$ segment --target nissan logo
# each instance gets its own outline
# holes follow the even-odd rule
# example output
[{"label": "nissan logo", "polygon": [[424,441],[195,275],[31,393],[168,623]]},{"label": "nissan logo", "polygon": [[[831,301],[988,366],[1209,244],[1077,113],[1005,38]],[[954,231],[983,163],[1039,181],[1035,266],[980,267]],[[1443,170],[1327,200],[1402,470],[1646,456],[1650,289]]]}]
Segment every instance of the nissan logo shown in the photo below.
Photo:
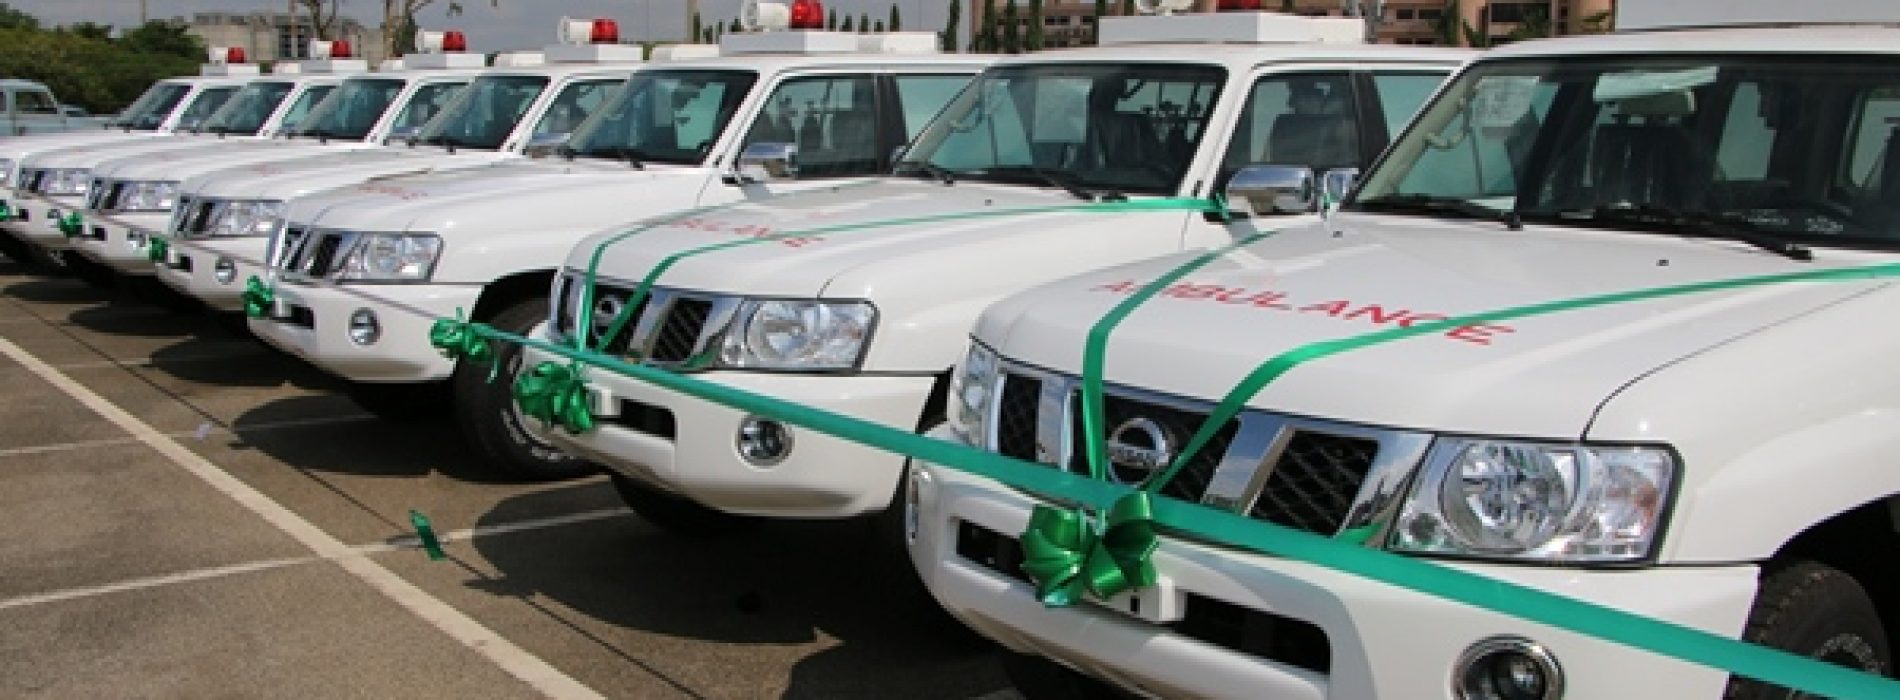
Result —
[{"label": "nissan logo", "polygon": [[592,334],[597,338],[605,335],[626,308],[626,300],[618,296],[604,295],[594,299],[591,323]]},{"label": "nissan logo", "polygon": [[1130,485],[1139,485],[1156,471],[1164,468],[1174,460],[1176,447],[1172,437],[1162,426],[1150,419],[1137,417],[1123,422],[1110,433],[1107,442],[1108,459],[1115,467],[1113,477],[1118,482]]}]

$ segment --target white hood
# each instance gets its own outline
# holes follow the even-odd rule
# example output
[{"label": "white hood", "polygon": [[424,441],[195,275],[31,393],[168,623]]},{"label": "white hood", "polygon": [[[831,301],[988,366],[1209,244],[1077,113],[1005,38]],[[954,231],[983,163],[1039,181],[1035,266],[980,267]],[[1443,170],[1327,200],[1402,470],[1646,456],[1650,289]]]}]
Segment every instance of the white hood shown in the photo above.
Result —
[{"label": "white hood", "polygon": [[93,168],[93,177],[126,180],[161,180],[180,181],[198,174],[230,167],[329,153],[330,148],[275,139],[261,140],[227,140],[190,149],[173,149],[133,156],[120,157],[101,162]]},{"label": "white hood", "polygon": [[[1107,377],[1113,383],[1216,401],[1264,361],[1291,350],[1399,326],[1404,318],[1432,320],[1620,291],[1890,261],[1828,250],[1818,256],[1826,262],[1802,263],[1734,242],[1534,225],[1512,232],[1500,224],[1341,214],[1329,226],[1289,230],[1208,264],[1136,310],[1112,332],[1106,355]],[[1885,281],[1784,284],[1686,295],[1550,313],[1361,347],[1299,363],[1250,401],[1257,408],[1353,422],[1427,430],[1563,438],[1582,437],[1600,404],[1620,388],[1671,362],[1864,291]],[[1094,323],[1137,288],[1188,260],[1178,256],[1082,275],[1014,297],[986,311],[975,335],[1011,359],[1078,375],[1087,334]]]},{"label": "white hood", "polygon": [[287,200],[373,179],[482,165],[507,156],[496,152],[463,150],[454,156],[433,148],[368,148],[321,154],[219,170],[188,180],[182,188],[187,195],[225,199],[256,199]]}]

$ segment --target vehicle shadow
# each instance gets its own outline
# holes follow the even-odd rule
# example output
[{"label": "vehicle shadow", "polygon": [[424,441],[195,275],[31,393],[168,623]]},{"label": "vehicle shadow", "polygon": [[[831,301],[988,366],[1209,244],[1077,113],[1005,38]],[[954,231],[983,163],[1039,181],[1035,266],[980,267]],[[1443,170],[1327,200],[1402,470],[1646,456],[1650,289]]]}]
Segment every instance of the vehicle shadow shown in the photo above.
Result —
[{"label": "vehicle shadow", "polygon": [[[469,586],[507,597],[541,597],[641,637],[709,642],[739,646],[688,650],[703,663],[716,663],[718,655],[754,648],[781,654],[803,653],[807,644],[825,647],[793,663],[785,698],[973,698],[1007,687],[987,644],[953,625],[919,590],[906,591],[874,553],[872,532],[864,521],[778,521],[739,536],[692,538],[662,532],[633,514],[559,532],[478,538],[471,544],[500,576],[473,580]],[[518,520],[523,512],[539,512],[612,493],[607,482],[597,481],[506,498],[481,518],[480,525],[501,525]],[[655,644],[619,645],[602,638],[601,644],[658,674],[669,675],[684,663],[640,658]]]},{"label": "vehicle shadow", "polygon": [[[26,302],[56,304],[81,303],[92,303],[112,301],[122,296],[116,290],[97,288],[70,277],[46,276],[36,276],[8,284],[5,288],[6,295]],[[21,270],[26,274],[40,274],[27,270]]]},{"label": "vehicle shadow", "polygon": [[[365,415],[346,398],[333,394],[287,397],[264,403],[241,414],[232,425],[242,436],[241,447],[257,450],[287,466],[311,471],[374,477],[413,477],[436,473],[471,482],[502,482],[480,468],[480,460],[465,445],[454,425],[448,421],[394,422]],[[248,427],[274,426],[307,422],[296,430],[244,430]]]},{"label": "vehicle shadow", "polygon": [[249,335],[237,335],[222,329],[211,329],[154,350],[150,355],[150,366],[181,380],[230,387],[273,387],[287,385],[318,391],[340,391],[344,384],[341,380],[293,356],[278,352]]}]

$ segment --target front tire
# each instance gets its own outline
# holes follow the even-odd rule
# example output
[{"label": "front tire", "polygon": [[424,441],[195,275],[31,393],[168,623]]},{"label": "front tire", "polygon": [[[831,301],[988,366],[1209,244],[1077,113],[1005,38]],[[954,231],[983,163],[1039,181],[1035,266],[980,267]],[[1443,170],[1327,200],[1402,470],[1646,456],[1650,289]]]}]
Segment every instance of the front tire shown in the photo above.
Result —
[{"label": "front tire", "polygon": [[[494,342],[494,365],[463,360],[458,362],[451,379],[457,425],[470,445],[480,454],[491,472],[510,479],[526,481],[551,481],[585,476],[597,472],[596,465],[567,454],[530,431],[515,402],[511,382],[521,368],[523,357],[520,346],[510,343]],[[518,335],[525,335],[546,316],[548,302],[543,296],[516,301],[485,322],[493,328]]]},{"label": "front tire", "polygon": [[[1773,565],[1766,569],[1742,639],[1866,672],[1887,675],[1892,674],[1891,650],[1877,610],[1861,584],[1848,574],[1819,562],[1802,560]],[[1808,694],[1732,675],[1724,697],[1731,700],[1763,700],[1813,697]]]},{"label": "front tire", "polygon": [[622,475],[614,474],[611,481],[622,500],[643,519],[660,529],[675,535],[698,538],[720,537],[755,529],[760,523],[759,519],[715,510],[681,497],[665,493]]}]

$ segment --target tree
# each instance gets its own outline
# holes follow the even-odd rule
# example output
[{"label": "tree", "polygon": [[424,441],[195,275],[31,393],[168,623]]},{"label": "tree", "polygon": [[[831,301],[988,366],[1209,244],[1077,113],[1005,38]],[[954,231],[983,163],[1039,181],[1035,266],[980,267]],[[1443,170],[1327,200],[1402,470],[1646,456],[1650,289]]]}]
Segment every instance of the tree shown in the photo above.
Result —
[{"label": "tree", "polygon": [[874,33],[886,33],[886,25],[884,20],[877,20],[875,24]]},{"label": "tree", "polygon": [[695,12],[690,16],[690,33],[692,37],[706,40],[701,43],[710,43],[710,35],[702,25],[702,19],[699,13]]},{"label": "tree", "polygon": [[1131,16],[1136,14],[1135,0],[1123,0],[1120,13],[1123,16]]},{"label": "tree", "polygon": [[826,27],[828,30],[837,31],[839,28],[839,22],[836,10],[833,8],[827,10],[827,16]]},{"label": "tree", "polygon": [[1099,44],[1100,30],[1102,18],[1108,13],[1108,0],[1095,0],[1092,18],[1092,24],[1093,34],[1090,39],[1092,43]]},{"label": "tree", "polygon": [[179,20],[160,21],[154,20],[124,33],[119,43],[125,50],[136,53],[166,55],[199,61],[205,56],[205,47],[200,39],[188,33],[186,24]]},{"label": "tree", "polygon": [[945,52],[953,52],[957,49],[960,9],[960,0],[950,0],[945,27],[940,35],[940,48]]},{"label": "tree", "polygon": [[842,24],[837,31],[848,32],[854,32],[853,23],[853,18],[848,15],[843,20]]},{"label": "tree", "polygon": [[1547,11],[1540,7],[1527,7],[1517,27],[1505,35],[1508,40],[1514,41],[1549,37],[1553,35],[1551,22]]},{"label": "tree", "polygon": [[885,25],[893,32],[901,31],[901,24],[900,11],[894,2],[890,7],[888,19]]},{"label": "tree", "polygon": [[103,25],[87,21],[89,22],[79,22],[63,28],[64,31],[79,37],[101,41],[109,41],[112,37],[113,28],[109,25]]},{"label": "tree", "polygon": [[[423,9],[434,4],[439,0],[383,0],[383,30],[382,45],[384,56],[394,58],[408,53],[415,45],[415,38],[419,27],[415,17]],[[460,15],[464,8],[460,0],[446,0],[446,14],[451,16]],[[499,0],[490,0],[491,7],[498,6]]]},{"label": "tree", "polygon": [[1006,3],[1003,19],[1001,52],[1012,54],[1019,53],[1023,50],[1018,11],[1014,2]]},{"label": "tree", "polygon": [[859,18],[858,29],[860,33],[868,32],[871,30],[872,24],[868,16],[868,13],[861,13]]},{"label": "tree", "polygon": [[728,31],[732,33],[736,33],[744,31],[744,28],[739,19],[735,17],[728,26]]},{"label": "tree", "polygon": [[1583,33],[1607,33],[1614,30],[1614,10],[1605,10],[1582,18],[1580,28]]},{"label": "tree", "polygon": [[1025,52],[1041,51],[1044,47],[1044,15],[1043,0],[1029,0],[1029,24],[1023,47]]},{"label": "tree", "polygon": [[309,14],[316,38],[326,40],[335,38],[333,34],[334,27],[339,17],[341,0],[296,0],[297,4],[302,6]]},{"label": "tree", "polygon": [[40,28],[39,20],[34,16],[22,11],[17,10],[4,2],[0,2],[0,29],[15,29],[36,30]]},{"label": "tree", "polygon": [[1461,46],[1461,36],[1460,0],[1447,0],[1438,19],[1433,22],[1433,31],[1441,44],[1448,46]]}]

